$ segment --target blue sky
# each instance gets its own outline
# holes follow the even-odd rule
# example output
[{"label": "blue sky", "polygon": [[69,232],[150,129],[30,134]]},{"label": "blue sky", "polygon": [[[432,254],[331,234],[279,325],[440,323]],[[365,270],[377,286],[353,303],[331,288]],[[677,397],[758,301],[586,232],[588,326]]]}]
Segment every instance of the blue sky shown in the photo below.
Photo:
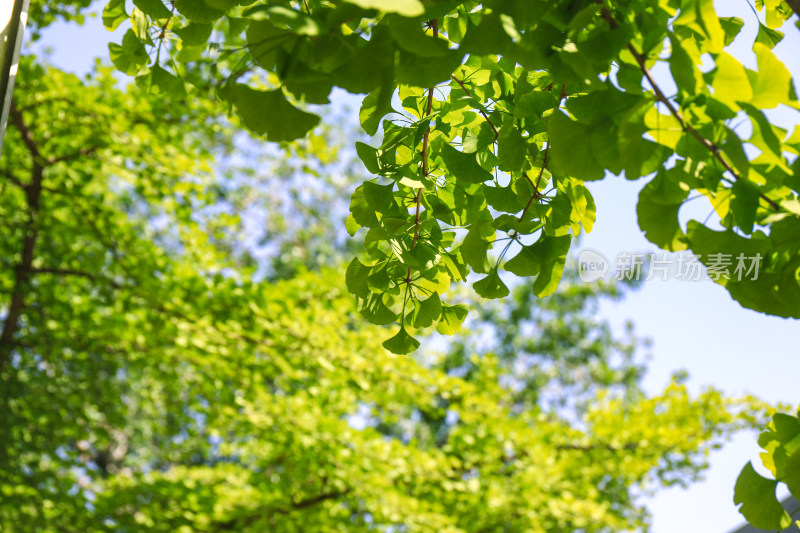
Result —
[{"label": "blue sky", "polygon": [[[800,324],[797,320],[779,319],[741,308],[722,287],[710,281],[687,282],[670,280],[648,282],[621,302],[604,305],[601,313],[621,330],[626,320],[633,319],[638,335],[652,338],[650,369],[645,382],[649,391],[661,390],[676,369],[686,369],[691,375],[690,384],[696,389],[710,384],[732,395],[753,393],[770,402],[800,403],[794,364]],[[722,450],[714,453],[705,481],[693,485],[687,490],[676,488],[661,491],[647,503],[653,514],[653,532],[658,533],[691,532],[728,532],[743,521],[731,501],[737,473],[748,460],[759,461],[755,434],[741,434]],[[644,180],[633,182],[610,176],[604,180],[588,184],[597,202],[597,222],[594,229],[581,243],[581,248],[592,247],[612,259],[621,251],[658,251],[642,236],[636,220],[636,200]],[[74,25],[61,25],[48,31],[36,48],[52,47],[51,59],[58,65],[76,72],[88,72],[95,55],[105,55],[106,45],[114,37],[104,30],[100,21],[94,18],[81,28]],[[716,1],[719,16],[737,16],[745,20],[745,27],[733,45],[732,53],[754,69],[755,61],[750,48],[756,33],[755,15],[745,0]],[[774,50],[797,79],[800,75],[800,31],[788,25],[786,38]],[[699,199],[689,203],[681,213],[681,219],[696,218],[703,221],[712,208]],[[800,121],[797,113],[779,109],[769,113],[771,119],[789,130]]]}]

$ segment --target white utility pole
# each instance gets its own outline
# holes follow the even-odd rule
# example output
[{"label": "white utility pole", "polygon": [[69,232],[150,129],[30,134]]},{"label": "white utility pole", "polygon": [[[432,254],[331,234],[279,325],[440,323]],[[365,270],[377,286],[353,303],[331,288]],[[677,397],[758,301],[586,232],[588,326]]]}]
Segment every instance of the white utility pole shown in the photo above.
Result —
[{"label": "white utility pole", "polygon": [[1,152],[11,102],[14,83],[17,72],[19,56],[24,30],[27,21],[27,17],[29,0],[0,0],[0,150]]}]

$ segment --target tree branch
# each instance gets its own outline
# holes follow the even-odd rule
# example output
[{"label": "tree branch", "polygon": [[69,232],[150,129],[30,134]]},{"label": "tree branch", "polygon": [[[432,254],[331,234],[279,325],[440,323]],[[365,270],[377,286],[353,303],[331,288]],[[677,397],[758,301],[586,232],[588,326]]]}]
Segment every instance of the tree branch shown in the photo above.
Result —
[{"label": "tree branch", "polygon": [[35,140],[31,131],[24,122],[21,111],[17,109],[16,102],[12,100],[9,114],[12,121],[19,132],[26,147],[33,157],[36,164],[36,160],[43,161],[38,144]]},{"label": "tree branch", "polygon": [[[494,134],[493,142],[497,140],[498,136],[498,131],[486,113],[482,109],[478,109],[479,112],[490,126]],[[456,82],[467,95],[468,97],[472,98],[473,96],[470,92],[465,86],[462,80],[460,80],[453,75],[452,74],[452,79]]]},{"label": "tree branch", "polygon": [[155,64],[159,66],[160,60],[160,55],[162,46],[164,42],[166,36],[167,28],[175,12],[175,2],[173,2],[172,5],[170,16],[166,18],[157,38],[159,42],[158,44],[156,57]]},{"label": "tree branch", "polygon": [[598,443],[600,444],[590,444],[586,445],[568,444],[557,445],[555,448],[560,451],[578,451],[585,452],[597,450],[600,450],[616,452],[622,452],[631,451],[640,447],[637,443],[628,443],[622,446],[614,446],[610,444]]},{"label": "tree branch", "polygon": [[98,150],[98,146],[94,146],[90,147],[83,147],[77,151],[71,154],[64,155],[56,158],[51,159],[47,161],[47,165],[50,166],[57,164],[57,163],[70,161],[82,157],[87,156],[92,154]]},{"label": "tree branch", "polygon": [[[427,179],[429,175],[428,162],[428,150],[431,127],[429,122],[423,137],[422,158],[422,169],[423,177]],[[416,205],[414,236],[411,247],[413,249],[418,239],[419,220],[420,212],[421,196],[423,188],[421,187],[418,191],[415,201]],[[434,87],[429,87],[428,92],[425,116],[430,116],[432,109],[432,104]],[[438,20],[433,18],[430,22],[434,38],[438,37]]]},{"label": "tree branch", "polygon": [[22,241],[22,249],[20,253],[20,262],[15,268],[15,280],[8,309],[0,336],[0,372],[9,361],[14,343],[14,337],[17,331],[21,314],[24,307],[24,298],[28,283],[30,279],[35,247],[37,239],[37,223],[44,170],[41,159],[41,155],[31,132],[27,127],[21,114],[12,101],[10,109],[10,116],[15,126],[19,131],[27,148],[33,159],[32,175],[30,184],[25,188],[28,211],[28,219]]},{"label": "tree branch", "polygon": [[335,491],[324,493],[296,502],[292,502],[291,506],[292,510],[298,510],[313,506],[324,501],[337,498],[346,495],[352,491],[351,487],[340,491]]},{"label": "tree branch", "polygon": [[70,276],[83,277],[90,280],[94,280],[95,276],[90,273],[71,269],[67,269],[43,267],[44,268],[30,268],[29,271],[32,274],[49,274],[63,276]]},{"label": "tree branch", "polygon": [[786,2],[795,13],[796,14],[800,17],[800,0],[786,0]]},{"label": "tree branch", "polygon": [[[523,172],[523,176],[530,182],[534,190],[534,191],[522,212],[519,218],[520,223],[523,220],[534,200],[542,196],[539,190],[539,187],[543,173],[548,163],[549,152],[551,144],[549,138],[545,151],[542,166],[538,174],[535,184],[530,180],[527,173]],[[558,105],[556,109],[560,108],[561,103],[566,96],[566,85],[562,83],[562,86]]]},{"label": "tree branch", "polygon": [[[719,147],[701,134],[686,122],[682,114],[665,95],[646,66],[646,57],[635,49],[632,44],[628,43],[626,48],[635,58],[641,70],[651,86],[658,101],[664,104],[672,115],[679,123],[684,131],[688,132],[708,150],[736,180],[742,179],[738,173],[724,157]],[[602,5],[601,14],[611,29],[617,29],[619,25],[606,5]],[[780,212],[780,206],[775,202],[759,191],[759,197],[775,210]],[[795,4],[800,6],[800,0],[791,0]],[[602,4],[604,0],[596,0],[597,4]],[[800,14],[799,10],[792,6],[796,13]]]},{"label": "tree branch", "polygon": [[27,188],[27,184],[24,183],[20,180],[15,177],[8,171],[4,170],[0,170],[0,175],[8,181],[20,188],[24,190]]},{"label": "tree branch", "polygon": [[328,500],[339,498],[352,492],[352,487],[339,491],[323,492],[318,495],[302,500],[290,503],[288,507],[266,507],[258,509],[254,513],[228,520],[219,524],[217,530],[237,530],[244,526],[250,525],[262,518],[277,514],[286,515],[290,514],[294,511],[308,508]]},{"label": "tree branch", "polygon": [[26,105],[18,107],[19,112],[23,113],[30,109],[37,108],[56,102],[63,102],[82,114],[95,119],[100,120],[97,114],[91,111],[85,109],[71,99],[65,96],[55,96],[51,97],[40,99]]},{"label": "tree branch", "polygon": [[548,159],[550,144],[548,140],[548,145],[545,150],[543,163],[537,178],[536,184],[533,183],[525,172],[523,172],[523,176],[529,181],[534,190],[533,193],[528,201],[519,218],[520,223],[523,220],[534,200],[541,197],[541,193],[539,192],[538,185],[548,161]]},{"label": "tree branch", "polygon": [[[684,131],[688,132],[704,146],[722,165],[736,180],[743,179],[738,173],[724,157],[720,148],[710,140],[706,138],[686,122],[682,114],[665,95],[646,66],[646,59],[644,55],[640,53],[629,43],[627,46],[628,51],[633,55],[651,86],[658,101],[662,103],[666,106],[670,113],[679,123]],[[776,211],[780,211],[779,205],[759,191],[759,196]]]}]

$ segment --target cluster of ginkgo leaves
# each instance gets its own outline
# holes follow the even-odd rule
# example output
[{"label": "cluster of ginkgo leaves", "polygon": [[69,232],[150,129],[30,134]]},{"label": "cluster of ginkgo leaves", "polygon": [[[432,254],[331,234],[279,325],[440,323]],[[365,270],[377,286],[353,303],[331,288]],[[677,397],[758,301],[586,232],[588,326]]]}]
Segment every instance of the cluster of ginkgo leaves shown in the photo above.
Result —
[{"label": "cluster of ginkgo leaves", "polygon": [[764,467],[770,471],[775,479],[766,478],[760,475],[749,462],[743,469],[737,480],[734,499],[736,504],[741,504],[740,511],[753,526],[764,529],[775,530],[783,530],[792,524],[792,519],[776,497],[776,490],[779,483],[784,484],[795,498],[800,498],[800,418],[782,413],[777,413],[764,431],[759,435],[758,443],[765,451],[760,454]]},{"label": "cluster of ginkgo leaves", "polygon": [[[353,195],[347,230],[352,234],[365,227],[365,256],[350,263],[346,285],[359,300],[362,314],[374,324],[400,323],[400,330],[384,344],[391,352],[408,353],[418,346],[412,331],[434,325],[444,334],[456,330],[466,315],[466,308],[442,301],[451,283],[466,282],[471,271],[481,275],[471,286],[484,298],[500,298],[509,293],[502,271],[536,279],[532,289],[538,297],[551,294],[558,284],[573,236],[592,229],[596,207],[583,182],[602,178],[609,172],[631,179],[652,178],[639,197],[639,225],[650,241],[669,251],[692,249],[704,262],[714,255],[763,257],[758,280],[717,279],[742,306],[781,316],[800,317],[800,240],[800,210],[797,154],[800,150],[800,129],[791,134],[772,124],[762,111],[782,105],[800,111],[791,75],[770,49],[784,37],[778,28],[793,15],[791,4],[777,1],[756,4],[766,16],[753,46],[759,70],[749,70],[726,51],[745,23],[740,18],[718,18],[711,0],[427,0],[257,0],[110,0],[102,16],[109,29],[130,18],[133,26],[109,51],[116,66],[153,90],[179,94],[195,90],[188,74],[216,84],[218,98],[227,103],[247,128],[275,142],[303,138],[320,120],[302,104],[325,104],[334,87],[366,94],[360,112],[361,124],[369,134],[383,133],[380,146],[357,145],[359,156],[375,178],[362,184]],[[692,193],[708,197],[725,230],[719,232],[695,221],[682,229],[677,214]],[[678,92],[667,95],[650,72],[659,63],[667,63]],[[733,119],[749,121],[753,135],[742,140],[732,126]]]}]

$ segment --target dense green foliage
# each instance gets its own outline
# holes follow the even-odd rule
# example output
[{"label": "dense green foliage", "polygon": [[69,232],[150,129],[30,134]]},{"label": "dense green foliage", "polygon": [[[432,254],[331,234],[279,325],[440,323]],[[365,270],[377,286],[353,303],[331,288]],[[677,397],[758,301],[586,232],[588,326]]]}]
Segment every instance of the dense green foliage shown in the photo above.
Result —
[{"label": "dense green foliage", "polygon": [[[647,482],[690,481],[703,467],[705,454],[719,439],[752,421],[754,403],[725,400],[716,390],[692,399],[680,382],[649,399],[638,387],[641,371],[630,343],[616,340],[591,314],[597,299],[616,287],[588,287],[562,279],[571,243],[581,231],[591,231],[595,205],[584,183],[610,173],[651,180],[638,199],[639,226],[654,244],[671,251],[690,249],[707,263],[712,253],[763,257],[758,280],[721,277],[717,280],[744,307],[785,317],[800,317],[800,134],[772,126],[764,109],[800,109],[791,75],[771,52],[797,1],[756,3],[766,19],[753,46],[758,70],[748,70],[726,51],[745,22],[716,16],[711,0],[110,0],[102,13],[109,30],[131,22],[121,42],[108,46],[115,69],[135,77],[135,85],[120,91],[109,69],[98,69],[89,83],[26,59],[1,165],[0,523],[5,531],[355,531],[392,528],[412,531],[616,531],[644,525],[646,516],[634,498]],[[362,256],[336,272],[311,273],[303,268],[337,256],[336,246],[313,228],[264,237],[284,252],[266,268],[236,236],[242,207],[268,195],[238,178],[235,161],[221,178],[215,164],[239,146],[220,113],[224,106],[251,132],[283,145],[295,161],[327,153],[327,134],[306,104],[327,104],[333,87],[366,95],[358,117],[368,134],[383,133],[376,145],[357,143],[357,155],[374,178],[365,181],[353,193],[346,229],[363,237]],[[786,517],[770,510],[777,480],[795,490],[794,418],[777,416],[763,441],[776,482],[745,468],[736,500],[753,524],[784,525]],[[36,34],[59,17],[82,21],[86,0],[41,3],[30,10]],[[677,212],[693,191],[708,197],[726,230],[691,221],[683,230]],[[459,337],[442,353],[423,348],[413,357],[396,357],[379,346],[386,329],[365,327],[358,314],[377,325],[400,324],[382,346],[396,355],[417,349],[428,328]],[[454,288],[469,279],[476,294],[504,303],[480,305],[468,319],[470,296],[458,297]],[[660,63],[668,68],[677,92],[668,96],[650,72]],[[740,138],[731,121],[745,119],[753,126],[750,138]],[[508,272],[526,279],[510,287]]]},{"label": "dense green foliage", "polygon": [[[534,278],[533,291],[538,297],[552,294],[559,282],[572,237],[592,227],[596,206],[583,183],[615,172],[629,179],[652,176],[639,201],[639,225],[651,241],[669,251],[690,249],[709,265],[716,255],[763,258],[757,280],[725,275],[716,280],[743,306],[784,317],[800,317],[800,245],[790,236],[800,232],[800,183],[795,175],[800,138],[770,124],[762,111],[781,105],[800,110],[791,75],[770,50],[783,36],[778,29],[793,13],[790,4],[777,1],[759,5],[767,17],[753,46],[759,71],[748,70],[726,51],[745,23],[739,19],[717,17],[711,0],[535,1],[354,0],[350,1],[178,1],[168,6],[159,1],[133,2],[133,28],[109,50],[116,66],[142,83],[183,92],[182,79],[190,72],[217,86],[218,98],[229,104],[247,128],[276,142],[304,137],[320,121],[297,103],[326,103],[333,87],[366,94],[360,113],[362,125],[372,135],[382,127],[383,139],[379,147],[358,143],[358,153],[367,169],[377,176],[354,191],[347,228],[352,234],[364,227],[366,259],[354,259],[349,270],[349,289],[359,300],[362,314],[375,324],[400,323],[400,330],[385,345],[396,353],[409,353],[419,345],[410,333],[435,323],[439,332],[450,332],[465,313],[441,300],[452,282],[466,282],[469,271],[485,275],[472,286],[484,298],[503,298],[509,291],[501,271]],[[685,232],[678,224],[678,210],[693,190],[709,198],[726,230],[718,232],[694,220]],[[109,29],[129,17],[125,0],[111,0],[103,16]],[[668,97],[650,71],[661,62],[668,65],[678,93]],[[741,140],[730,124],[736,118],[749,120],[753,135]],[[704,58],[713,58],[714,68],[701,70]]]},{"label": "dense green foliage", "polygon": [[[770,50],[784,37],[780,29],[800,8],[798,0],[755,2],[764,17],[753,45],[758,70],[749,70],[727,51],[745,23],[740,18],[718,18],[711,0],[342,0],[233,0],[175,1],[169,9],[159,0],[134,2],[133,27],[111,51],[117,68],[144,81],[181,88],[186,72],[201,72],[250,130],[277,141],[301,138],[319,122],[296,104],[326,103],[332,87],[365,94],[359,117],[367,133],[384,133],[380,146],[356,145],[363,163],[377,178],[365,182],[354,192],[347,227],[351,235],[365,227],[365,259],[354,258],[347,271],[348,289],[358,298],[361,314],[375,324],[399,323],[399,329],[383,346],[396,353],[412,353],[419,345],[415,332],[434,325],[440,333],[452,334],[468,314],[465,308],[442,301],[452,283],[467,282],[469,272],[485,275],[471,286],[483,298],[504,298],[510,293],[501,271],[535,279],[530,287],[536,296],[550,296],[557,288],[572,239],[582,230],[591,231],[596,207],[584,183],[612,173],[631,179],[652,178],[640,195],[637,210],[640,227],[650,241],[668,251],[691,250],[708,266],[752,259],[760,263],[757,279],[726,272],[714,278],[744,307],[783,317],[800,318],[800,126],[790,133],[770,123],[763,110],[778,108],[800,110],[793,76]],[[706,222],[690,221],[684,230],[677,215],[693,191],[709,199],[724,230],[714,230]],[[104,15],[111,29],[127,17],[126,0],[111,0]],[[668,67],[676,93],[668,94],[651,72],[660,65]],[[734,131],[733,120],[750,123],[749,139]],[[160,61],[162,47],[172,50],[169,61]]]},{"label": "dense green foliage", "polygon": [[[265,275],[240,235],[239,208],[268,191],[287,178],[243,174],[237,167],[253,155],[239,156],[231,131],[202,98],[175,111],[170,99],[138,87],[119,89],[109,70],[101,68],[86,81],[26,58],[23,62],[0,172],[0,219],[4,235],[0,281],[3,310],[0,369],[0,527],[7,532],[178,531],[414,531],[617,531],[646,525],[647,517],[636,496],[659,485],[690,482],[704,469],[707,454],[733,430],[750,425],[761,406],[752,399],[731,400],[710,389],[693,398],[679,381],[652,397],[642,393],[635,338],[617,339],[595,314],[600,297],[620,297],[623,287],[565,282],[552,298],[537,304],[528,285],[519,286],[505,304],[486,305],[451,350],[422,349],[417,357],[392,355],[380,346],[384,329],[364,324],[341,280],[341,270],[302,271],[316,260],[285,261],[279,245]],[[326,159],[308,162],[321,143],[286,147],[312,169]],[[229,172],[212,173],[212,162],[231,160]],[[324,228],[333,208],[308,228]],[[293,214],[311,222],[312,213]]]}]

